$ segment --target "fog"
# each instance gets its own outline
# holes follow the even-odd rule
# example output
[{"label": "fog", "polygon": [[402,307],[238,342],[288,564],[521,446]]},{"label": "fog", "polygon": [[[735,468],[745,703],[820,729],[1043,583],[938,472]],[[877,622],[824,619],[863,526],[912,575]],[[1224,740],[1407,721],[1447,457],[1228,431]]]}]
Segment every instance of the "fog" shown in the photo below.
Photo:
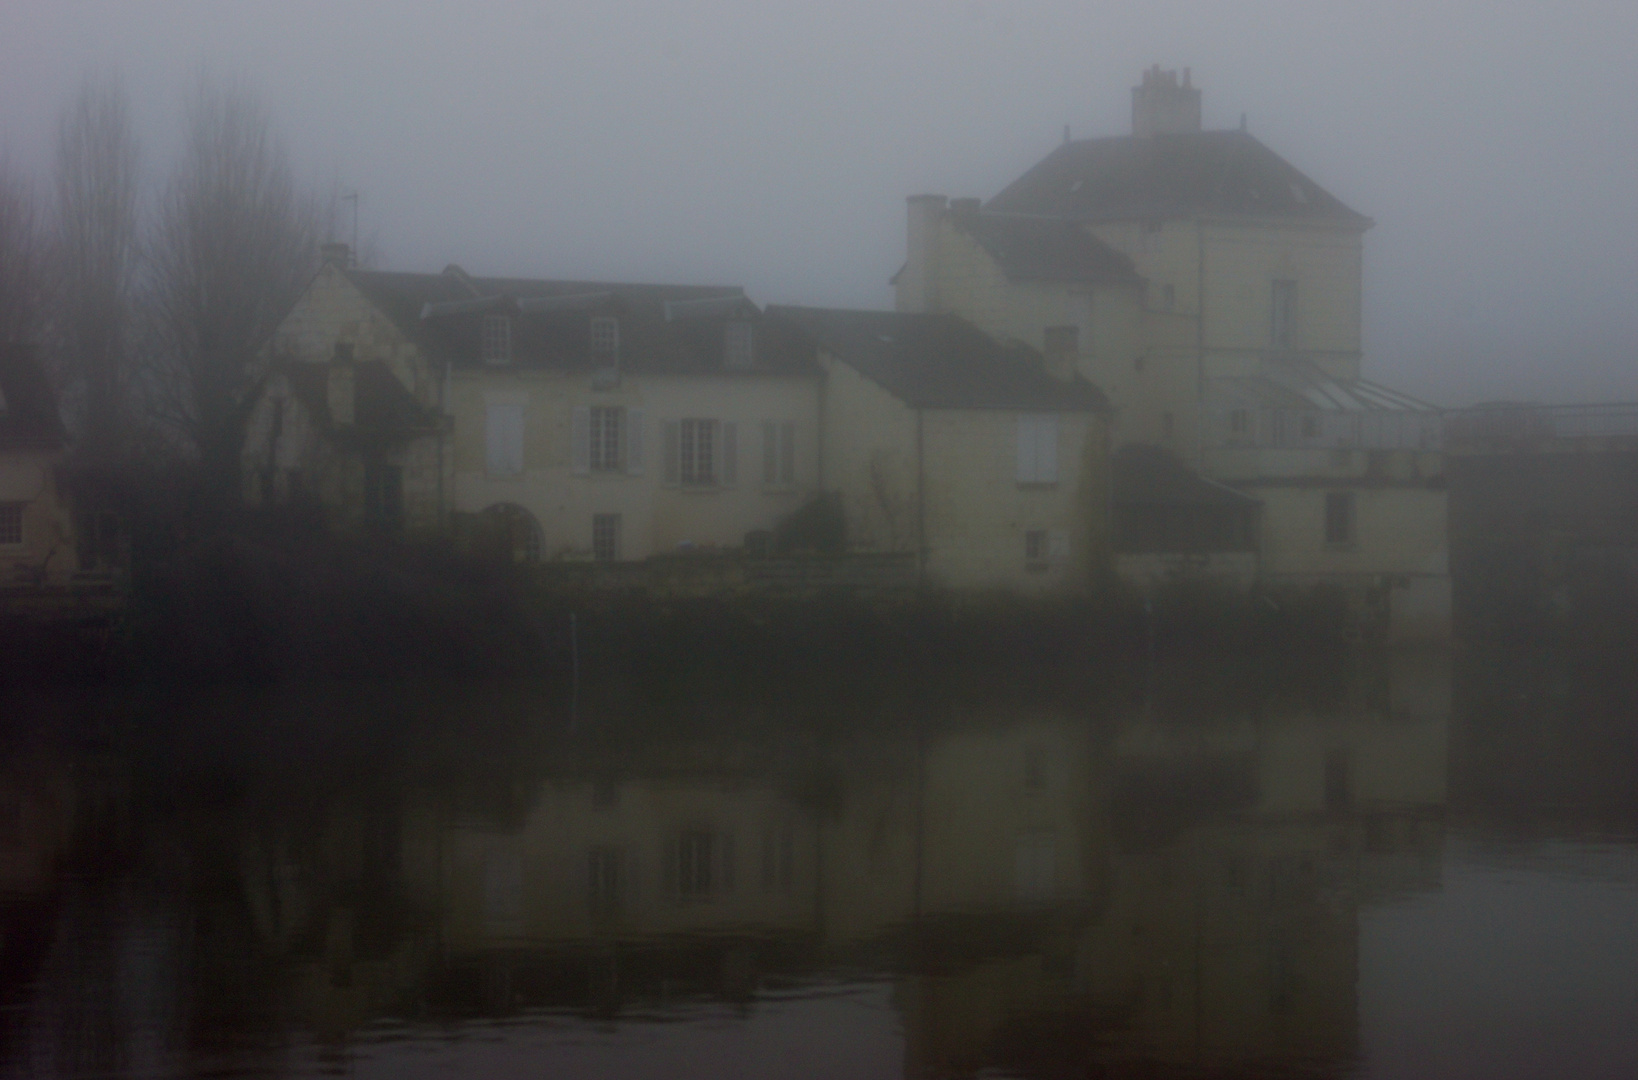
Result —
[{"label": "fog", "polygon": [[744,285],[757,302],[890,307],[888,279],[902,259],[904,196],[921,191],[989,197],[1059,143],[1066,123],[1077,138],[1128,131],[1131,87],[1147,65],[1192,69],[1210,128],[1240,124],[1376,224],[1366,239],[1365,375],[1447,406],[1512,397],[1554,402],[1638,399],[1638,123],[1637,6],[1614,2],[1310,3],[862,3],[506,3],[355,5],[284,3],[93,5],[11,0],[0,11],[0,154],[46,189],[57,115],[87,72],[119,71],[132,97],[148,185],[157,188],[175,154],[183,94],[199,67],[247,79],[274,115],[308,179],[359,191],[359,238],[381,267],[433,271],[452,261],[483,273]]}]

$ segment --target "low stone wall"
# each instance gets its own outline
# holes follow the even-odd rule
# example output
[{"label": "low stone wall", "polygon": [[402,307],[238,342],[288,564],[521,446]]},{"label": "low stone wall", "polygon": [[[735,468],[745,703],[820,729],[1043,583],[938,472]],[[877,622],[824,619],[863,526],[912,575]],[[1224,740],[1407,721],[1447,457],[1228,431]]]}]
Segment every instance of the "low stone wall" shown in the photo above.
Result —
[{"label": "low stone wall", "polygon": [[743,595],[772,595],[786,597],[833,595],[864,597],[911,593],[917,585],[915,559],[912,554],[825,556],[755,557],[737,554],[713,555],[664,555],[637,562],[558,562],[542,564],[537,571],[544,585],[573,589],[638,592],[665,598],[717,597]]}]

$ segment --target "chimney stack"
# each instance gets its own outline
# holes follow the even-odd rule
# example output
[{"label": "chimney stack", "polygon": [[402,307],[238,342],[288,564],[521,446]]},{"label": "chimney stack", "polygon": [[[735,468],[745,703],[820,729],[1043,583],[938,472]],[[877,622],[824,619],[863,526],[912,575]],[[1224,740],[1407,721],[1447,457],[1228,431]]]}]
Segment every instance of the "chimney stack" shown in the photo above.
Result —
[{"label": "chimney stack", "polygon": [[938,310],[937,283],[939,232],[948,201],[947,196],[927,194],[911,196],[907,198],[907,251],[905,265],[898,278],[896,289],[896,309],[902,312],[934,312]]},{"label": "chimney stack", "polygon": [[342,242],[327,242],[321,246],[321,261],[326,264],[332,264],[342,269],[348,269],[352,264],[349,244]]},{"label": "chimney stack", "polygon": [[1162,71],[1158,64],[1143,73],[1141,84],[1133,88],[1132,123],[1133,134],[1141,136],[1194,133],[1201,131],[1201,91],[1193,86],[1190,69],[1184,68],[1181,84],[1176,71]]}]

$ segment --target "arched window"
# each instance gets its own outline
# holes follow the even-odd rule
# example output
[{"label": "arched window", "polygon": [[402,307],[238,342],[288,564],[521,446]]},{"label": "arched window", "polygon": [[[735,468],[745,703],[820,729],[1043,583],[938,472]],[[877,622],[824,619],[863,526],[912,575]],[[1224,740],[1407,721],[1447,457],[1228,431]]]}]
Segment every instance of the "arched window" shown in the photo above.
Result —
[{"label": "arched window", "polygon": [[514,503],[499,503],[484,509],[482,515],[500,547],[500,551],[515,562],[536,562],[540,560],[543,543],[542,530],[536,518],[526,509]]}]

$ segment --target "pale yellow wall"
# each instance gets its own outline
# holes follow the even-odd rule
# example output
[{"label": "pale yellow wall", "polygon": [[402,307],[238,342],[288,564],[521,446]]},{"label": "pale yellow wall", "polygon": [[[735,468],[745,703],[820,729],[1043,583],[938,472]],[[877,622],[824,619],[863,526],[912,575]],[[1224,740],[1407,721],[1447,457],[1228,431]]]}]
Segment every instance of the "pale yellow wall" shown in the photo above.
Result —
[{"label": "pale yellow wall", "polygon": [[0,502],[22,503],[22,543],[14,545],[0,545],[0,582],[18,582],[24,574],[30,581],[36,573],[44,574],[43,583],[60,583],[78,569],[71,507],[58,485],[56,468],[60,455],[44,451],[9,451],[0,455]]},{"label": "pale yellow wall", "polygon": [[1178,221],[1164,222],[1157,228],[1136,223],[1099,224],[1091,229],[1096,236],[1129,255],[1150,284],[1151,308],[1166,283],[1173,286],[1176,312],[1198,318],[1204,282],[1204,342],[1208,376],[1252,374],[1271,343],[1273,281],[1290,280],[1298,284],[1293,349],[1340,378],[1359,377],[1363,272],[1363,233],[1356,228],[1270,221],[1235,223]]},{"label": "pale yellow wall", "polygon": [[[738,548],[749,531],[769,529],[814,497],[818,476],[817,387],[811,378],[742,376],[625,376],[614,390],[592,390],[588,376],[551,372],[484,371],[456,371],[450,382],[450,408],[454,417],[453,510],[477,513],[502,502],[520,505],[533,515],[543,530],[542,558],[590,557],[594,514],[619,513],[622,519],[622,559],[641,559],[689,544],[696,548]],[[738,425],[738,474],[735,486],[696,490],[665,486],[663,422],[687,418],[733,421]],[[640,476],[628,472],[575,474],[572,457],[573,412],[577,406],[611,406],[642,411],[644,459]],[[515,478],[487,474],[485,417],[489,401],[525,405],[524,472]],[[788,486],[763,485],[763,422],[795,423],[796,482]]]},{"label": "pale yellow wall", "polygon": [[[1260,486],[1245,489],[1263,501],[1261,527],[1263,572],[1270,577],[1382,574],[1448,574],[1447,535],[1447,493],[1442,489],[1422,487]],[[1325,542],[1325,498],[1327,490],[1351,490],[1355,492],[1357,543],[1344,548],[1331,548]]]},{"label": "pale yellow wall", "polygon": [[[1109,505],[1106,442],[1102,420],[1089,413],[1058,413],[1058,483],[1049,486],[1023,485],[1017,481],[1018,411],[999,410],[929,410],[924,413],[925,495],[929,580],[956,587],[1002,588],[1028,592],[1079,592],[1091,587],[1094,570],[1108,560]],[[1025,557],[1025,533],[1031,530],[1064,531],[1068,537],[1068,554],[1042,571],[1028,569]]]},{"label": "pale yellow wall", "polygon": [[[916,551],[919,523],[925,522],[927,576],[931,583],[958,588],[995,588],[1032,592],[1084,591],[1107,558],[1109,521],[1106,435],[1102,419],[1089,413],[1058,413],[1058,483],[1048,486],[1020,485],[1017,479],[1018,410],[924,410],[919,418],[920,492],[918,488],[918,414],[846,364],[822,355],[826,379],[824,393],[825,487],[842,493],[850,549],[864,551]],[[1067,533],[1068,553],[1042,571],[1030,571],[1025,560],[1025,532],[1035,529]]]},{"label": "pale yellow wall", "polygon": [[849,550],[872,552],[914,552],[917,546],[916,451],[914,411],[853,368],[822,353],[822,487],[840,494],[846,526],[846,540]]},{"label": "pale yellow wall", "polygon": [[438,401],[438,373],[433,371],[417,347],[348,280],[344,272],[328,262],[322,267],[268,343],[271,356],[310,362],[330,361],[336,342],[353,344],[355,361],[383,361],[398,379],[424,405]]}]

